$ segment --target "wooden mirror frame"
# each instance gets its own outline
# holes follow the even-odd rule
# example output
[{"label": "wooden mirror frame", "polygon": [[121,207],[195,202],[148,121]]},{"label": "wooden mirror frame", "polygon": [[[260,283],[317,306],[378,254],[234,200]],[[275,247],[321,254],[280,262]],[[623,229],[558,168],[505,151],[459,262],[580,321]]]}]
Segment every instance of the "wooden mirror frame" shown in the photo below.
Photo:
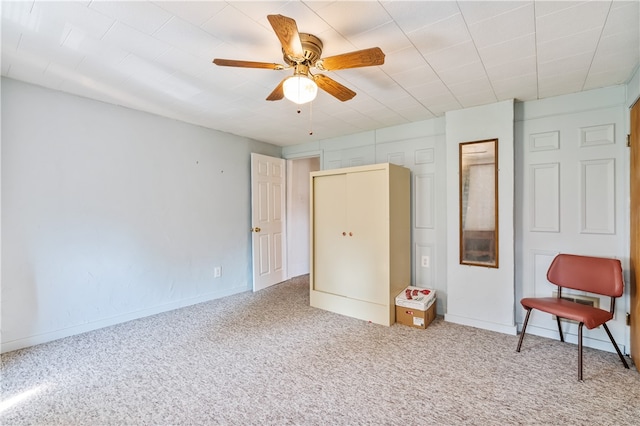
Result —
[{"label": "wooden mirror frame", "polygon": [[460,264],[498,268],[499,264],[498,223],[498,138],[478,141],[459,143],[459,228]]}]

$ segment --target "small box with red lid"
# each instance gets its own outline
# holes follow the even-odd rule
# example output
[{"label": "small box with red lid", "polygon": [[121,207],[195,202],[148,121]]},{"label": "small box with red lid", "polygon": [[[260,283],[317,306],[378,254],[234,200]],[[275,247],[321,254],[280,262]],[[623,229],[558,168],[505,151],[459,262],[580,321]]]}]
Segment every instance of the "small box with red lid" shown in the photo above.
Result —
[{"label": "small box with red lid", "polygon": [[409,286],[396,297],[396,322],[408,326],[424,329],[432,322],[436,315],[436,294],[435,290],[431,289]]}]

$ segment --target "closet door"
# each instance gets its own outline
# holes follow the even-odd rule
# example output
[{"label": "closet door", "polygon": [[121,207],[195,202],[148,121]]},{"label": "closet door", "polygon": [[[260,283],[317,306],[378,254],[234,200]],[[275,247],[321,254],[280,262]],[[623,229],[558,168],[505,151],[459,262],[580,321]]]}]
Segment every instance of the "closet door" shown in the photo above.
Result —
[{"label": "closet door", "polygon": [[348,274],[345,278],[347,288],[346,295],[351,298],[379,304],[387,304],[389,296],[389,265],[388,250],[389,244],[388,237],[389,233],[388,188],[387,170],[372,170],[372,171],[352,173],[348,175],[347,186],[348,207],[347,211],[348,235],[347,239],[349,260]]},{"label": "closet door", "polygon": [[346,174],[341,174],[313,177],[313,198],[312,202],[313,216],[312,228],[313,232],[313,290],[339,295],[343,294],[345,285],[345,272],[350,266],[348,248],[346,244],[347,218],[347,203]]}]

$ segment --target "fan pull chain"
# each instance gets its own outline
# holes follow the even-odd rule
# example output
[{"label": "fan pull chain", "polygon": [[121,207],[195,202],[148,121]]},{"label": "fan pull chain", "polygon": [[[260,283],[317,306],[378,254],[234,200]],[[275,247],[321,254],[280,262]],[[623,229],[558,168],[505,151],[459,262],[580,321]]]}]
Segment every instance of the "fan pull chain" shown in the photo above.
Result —
[{"label": "fan pull chain", "polygon": [[309,120],[309,134],[310,136],[313,135],[312,124],[312,106],[313,102],[309,102],[309,113],[310,111]]}]

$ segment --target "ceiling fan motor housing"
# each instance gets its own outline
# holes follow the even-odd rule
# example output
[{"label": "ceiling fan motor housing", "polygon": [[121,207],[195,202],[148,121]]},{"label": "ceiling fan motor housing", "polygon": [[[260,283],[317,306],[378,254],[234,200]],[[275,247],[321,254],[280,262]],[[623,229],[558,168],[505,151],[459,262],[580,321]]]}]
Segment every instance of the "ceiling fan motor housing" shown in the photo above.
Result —
[{"label": "ceiling fan motor housing", "polygon": [[319,38],[309,33],[300,33],[299,35],[303,50],[304,58],[291,58],[283,51],[283,58],[286,63],[292,66],[302,63],[312,68],[320,58],[322,53],[323,44]]}]

